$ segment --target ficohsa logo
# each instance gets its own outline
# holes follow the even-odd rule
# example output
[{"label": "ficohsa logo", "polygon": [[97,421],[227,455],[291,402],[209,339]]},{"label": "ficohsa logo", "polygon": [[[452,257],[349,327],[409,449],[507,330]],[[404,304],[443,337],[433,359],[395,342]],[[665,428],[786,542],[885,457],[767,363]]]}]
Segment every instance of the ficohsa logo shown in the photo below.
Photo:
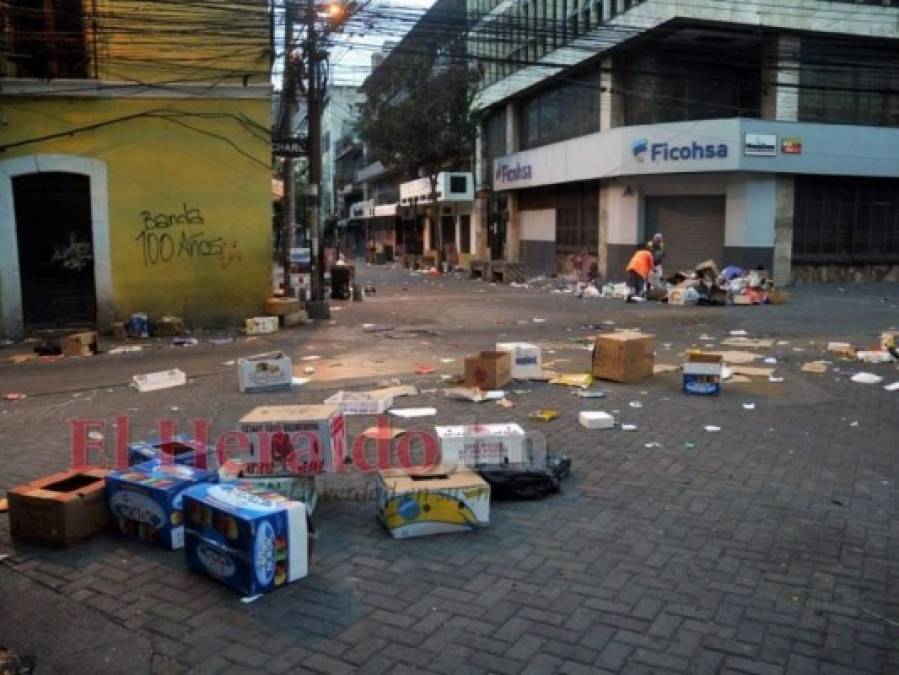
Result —
[{"label": "ficohsa logo", "polygon": [[632,144],[632,153],[635,159],[640,162],[644,161],[646,153],[648,149],[648,140],[645,138],[636,139]]}]

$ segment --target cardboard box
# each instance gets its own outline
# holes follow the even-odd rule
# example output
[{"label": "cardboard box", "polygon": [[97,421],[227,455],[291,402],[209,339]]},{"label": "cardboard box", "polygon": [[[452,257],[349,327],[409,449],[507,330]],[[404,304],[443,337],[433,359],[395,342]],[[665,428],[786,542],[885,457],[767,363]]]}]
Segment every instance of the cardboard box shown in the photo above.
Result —
[{"label": "cardboard box", "polygon": [[[211,445],[205,446],[186,435],[176,435],[165,442],[158,438],[130,443],[128,447],[128,465],[132,466],[153,460],[163,461],[169,460],[173,463],[188,466],[212,469],[218,467],[218,460],[215,447]],[[197,459],[205,454],[205,467],[203,462]]]},{"label": "cardboard box", "polygon": [[265,473],[270,469],[257,463],[241,460],[232,460],[225,463],[218,471],[219,481],[226,482],[238,480],[251,483],[254,487],[276,492],[291,500],[303,502],[306,506],[308,513],[313,514],[317,501],[316,481],[314,475],[278,474]]},{"label": "cardboard box", "polygon": [[245,320],[245,332],[249,335],[260,335],[271,334],[277,332],[279,327],[279,320],[277,316],[262,316],[249,318]]},{"label": "cardboard box", "polygon": [[708,395],[718,395],[721,390],[721,380],[723,368],[723,359],[721,355],[698,352],[687,352],[687,360],[682,366],[683,378],[683,392],[687,394]]},{"label": "cardboard box", "polygon": [[309,561],[307,513],[304,503],[289,500],[276,492],[255,486],[245,481],[215,484],[205,483],[188,488],[182,495],[185,520],[185,554],[188,567],[205,573],[245,596],[265,593],[307,576]]},{"label": "cardboard box", "polygon": [[86,468],[60,472],[8,490],[9,517],[11,533],[14,537],[56,546],[65,546],[90,537],[108,528],[109,521],[106,500],[106,469]]},{"label": "cardboard box", "polygon": [[113,339],[117,341],[125,341],[128,337],[127,333],[126,324],[123,322],[113,322],[111,325],[111,331]]},{"label": "cardboard box", "polygon": [[539,379],[542,375],[542,352],[540,347],[533,344],[521,342],[511,342],[507,343],[496,343],[496,352],[511,352],[511,378],[516,379]]},{"label": "cardboard box", "polygon": [[465,385],[487,390],[499,389],[507,384],[511,380],[512,358],[510,352],[492,351],[482,351],[465,359]]},{"label": "cardboard box", "polygon": [[98,344],[98,334],[94,331],[88,331],[71,334],[62,338],[61,347],[63,356],[89,356],[99,351]]},{"label": "cardboard box", "polygon": [[883,331],[880,339],[881,349],[886,351],[899,348],[899,331]]},{"label": "cardboard box", "polygon": [[307,312],[303,310],[299,310],[299,311],[280,316],[280,320],[284,327],[290,327],[300,325],[304,325],[308,323],[308,316]]},{"label": "cardboard box", "polygon": [[767,304],[778,305],[789,304],[791,295],[788,292],[777,290],[767,291],[765,295]]},{"label": "cardboard box", "polygon": [[[346,448],[346,430],[345,419],[336,405],[258,406],[239,421],[239,430],[251,436],[250,461],[268,465],[264,472],[270,474],[295,474],[318,473],[335,470],[335,461],[342,461]],[[261,432],[270,434],[271,453],[269,457],[263,456]]]},{"label": "cardboard box", "polygon": [[473,471],[453,471],[446,467],[437,467],[434,471],[424,474],[409,474],[397,469],[378,472],[378,517],[393,538],[397,539],[446,533],[456,533],[477,530],[489,525],[490,486]]},{"label": "cardboard box", "polygon": [[265,301],[264,309],[266,316],[284,316],[298,312],[301,308],[298,300],[294,298],[282,297],[272,297]]},{"label": "cardboard box", "polygon": [[260,392],[287,389],[291,387],[293,368],[291,359],[282,352],[278,351],[239,358],[237,362],[239,388],[240,392]]},{"label": "cardboard box", "polygon": [[626,383],[638,383],[653,374],[655,335],[625,331],[620,331],[597,336],[595,340],[592,369],[592,374],[596,378]]},{"label": "cardboard box", "polygon": [[167,315],[162,317],[153,324],[153,332],[154,336],[163,337],[172,337],[184,335],[187,331],[184,322],[180,317]]},{"label": "cardboard box", "polygon": [[152,460],[121,471],[115,471],[106,476],[106,491],[110,514],[114,529],[122,534],[170,549],[178,549],[184,547],[184,533],[182,507],[182,494],[185,489],[199,483],[218,481],[218,475],[214,472],[179,464],[165,464],[157,460]]},{"label": "cardboard box", "polygon": [[458,465],[473,466],[479,464],[500,465],[511,464],[515,465],[530,464],[531,459],[528,455],[525,431],[517,424],[492,424],[436,426],[435,431],[440,443],[441,461],[446,466]]},{"label": "cardboard box", "polygon": [[579,414],[579,423],[586,428],[591,429],[604,429],[613,428],[615,424],[614,417],[607,413],[599,411],[581,411]]}]

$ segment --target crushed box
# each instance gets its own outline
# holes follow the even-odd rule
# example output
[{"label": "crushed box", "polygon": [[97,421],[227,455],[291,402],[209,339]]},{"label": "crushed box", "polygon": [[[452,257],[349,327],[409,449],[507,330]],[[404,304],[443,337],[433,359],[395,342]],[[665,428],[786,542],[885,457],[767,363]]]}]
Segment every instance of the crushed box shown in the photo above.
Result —
[{"label": "crushed box", "polygon": [[440,461],[445,465],[458,465],[473,466],[479,464],[499,465],[508,464],[519,465],[531,463],[527,448],[526,434],[520,425],[512,423],[491,424],[436,426],[435,432],[440,444]]},{"label": "crushed box", "polygon": [[516,379],[540,379],[542,375],[542,354],[541,349],[538,345],[522,342],[510,342],[506,343],[496,343],[496,352],[509,352],[511,356],[511,378]]},{"label": "crushed box", "polygon": [[[254,409],[239,421],[239,431],[249,435],[251,440],[250,461],[271,466],[265,467],[265,473],[273,474],[286,473],[300,474],[326,472],[334,469],[336,461],[342,461],[346,447],[346,432],[345,419],[337,405],[287,405],[283,406],[261,406]],[[271,452],[267,457],[263,452],[264,433],[269,434]]]},{"label": "crushed box", "polygon": [[276,351],[239,358],[237,362],[239,388],[240,392],[259,392],[286,389],[291,387],[293,373],[292,360],[281,351]]},{"label": "crushed box", "polygon": [[279,328],[279,318],[276,316],[261,316],[259,317],[252,317],[245,320],[245,332],[249,335],[260,335],[271,334],[277,332]]},{"label": "crushed box", "polygon": [[468,386],[476,387],[486,390],[500,389],[510,381],[512,376],[512,356],[509,352],[497,351],[482,351],[466,358],[464,366],[464,383]]},{"label": "crushed box", "polygon": [[162,463],[156,459],[124,469],[110,473],[106,478],[106,491],[110,514],[114,529],[122,534],[170,549],[178,549],[184,547],[184,534],[182,504],[182,494],[184,490],[199,483],[218,482],[217,473],[181,464]]},{"label": "crushed box", "polygon": [[490,487],[480,476],[469,470],[455,470],[451,468],[438,466],[431,472],[419,474],[411,474],[399,469],[378,471],[378,517],[393,538],[397,539],[437,534],[465,532],[487,527],[489,523]]},{"label": "crushed box", "polygon": [[61,343],[61,351],[64,356],[89,356],[99,351],[97,331],[88,331],[71,334],[63,337]]},{"label": "crushed box", "polygon": [[692,351],[687,353],[687,361],[682,365],[683,379],[683,392],[688,394],[711,395],[719,394],[721,390],[721,380],[723,368],[723,357],[719,354],[715,354]]},{"label": "crushed box", "polygon": [[56,473],[8,490],[10,530],[14,537],[57,546],[64,546],[86,539],[107,528],[109,522],[106,501],[106,487],[105,478],[109,471],[99,468],[82,468]]},{"label": "crushed box", "polygon": [[189,488],[182,494],[185,523],[185,554],[188,567],[207,574],[245,596],[265,593],[307,576],[309,563],[309,547],[306,506],[302,502],[294,501],[272,490],[243,481],[216,484],[204,483]]},{"label": "crushed box", "polygon": [[653,375],[655,335],[626,331],[619,331],[595,337],[595,341],[592,365],[592,375],[596,378],[626,383],[638,383]]}]

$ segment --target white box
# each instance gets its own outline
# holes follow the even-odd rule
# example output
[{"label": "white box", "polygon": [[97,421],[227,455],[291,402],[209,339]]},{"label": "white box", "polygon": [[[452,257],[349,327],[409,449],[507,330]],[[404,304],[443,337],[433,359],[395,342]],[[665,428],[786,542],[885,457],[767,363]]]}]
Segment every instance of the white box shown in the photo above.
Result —
[{"label": "white box", "polygon": [[171,369],[169,370],[137,375],[132,376],[134,385],[140,393],[179,386],[186,384],[186,374],[179,369]]},{"label": "white box", "polygon": [[271,334],[277,332],[279,327],[279,321],[277,316],[261,316],[249,318],[245,320],[245,332],[249,335],[258,335]]},{"label": "white box", "polygon": [[377,415],[382,414],[393,405],[393,398],[388,394],[382,394],[375,392],[354,392],[340,391],[323,401],[326,405],[337,405],[342,415]]},{"label": "white box", "polygon": [[579,423],[586,428],[591,429],[604,429],[613,428],[615,423],[613,416],[607,413],[599,411],[581,411],[579,414]]},{"label": "white box", "polygon": [[[346,451],[346,426],[344,417],[336,405],[286,405],[282,406],[259,406],[238,421],[238,430],[250,437],[249,461],[260,464],[253,473],[262,474],[277,474],[284,473],[300,475],[321,473],[341,468]],[[262,451],[263,433],[267,433],[271,451],[268,458]]]},{"label": "white box", "polygon": [[292,360],[282,352],[271,352],[247,357],[239,358],[237,363],[240,392],[250,392],[269,391],[290,388],[292,377]]},{"label": "white box", "polygon": [[516,379],[540,379],[542,375],[542,354],[540,346],[522,342],[511,342],[507,343],[496,343],[496,352],[511,352],[512,358],[511,378]]},{"label": "white box", "polygon": [[532,464],[532,459],[528,454],[525,433],[520,424],[506,424],[460,425],[435,427],[435,433],[440,441],[441,461],[447,465],[461,465],[472,466],[478,464],[500,465],[505,464]]}]

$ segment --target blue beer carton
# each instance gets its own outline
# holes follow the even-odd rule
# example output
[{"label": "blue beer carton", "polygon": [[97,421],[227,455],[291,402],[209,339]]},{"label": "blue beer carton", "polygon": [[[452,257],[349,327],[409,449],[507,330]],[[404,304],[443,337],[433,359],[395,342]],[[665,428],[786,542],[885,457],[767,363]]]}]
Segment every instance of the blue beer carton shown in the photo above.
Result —
[{"label": "blue beer carton", "polygon": [[206,469],[212,469],[217,468],[218,464],[215,448],[209,445],[206,446],[186,435],[176,435],[164,442],[158,437],[143,441],[138,441],[128,445],[128,462],[130,466],[143,463],[152,460],[162,460],[169,457],[173,463],[196,467],[198,454],[206,454]]},{"label": "blue beer carton", "polygon": [[308,543],[307,512],[305,504],[290,499],[266,487],[240,480],[217,484],[201,484],[191,487],[184,494],[185,530],[185,553],[188,566],[205,573],[244,595],[254,595],[270,591],[308,575]]},{"label": "blue beer carton", "polygon": [[721,381],[723,372],[723,360],[720,354],[695,351],[688,351],[687,360],[682,366],[683,378],[683,392],[687,394],[706,395],[718,395],[721,391]]},{"label": "blue beer carton", "polygon": [[182,494],[184,490],[199,483],[218,482],[217,473],[180,464],[169,464],[154,460],[109,473],[106,479],[107,501],[113,526],[120,533],[171,549],[184,547],[184,533],[182,505]]}]

